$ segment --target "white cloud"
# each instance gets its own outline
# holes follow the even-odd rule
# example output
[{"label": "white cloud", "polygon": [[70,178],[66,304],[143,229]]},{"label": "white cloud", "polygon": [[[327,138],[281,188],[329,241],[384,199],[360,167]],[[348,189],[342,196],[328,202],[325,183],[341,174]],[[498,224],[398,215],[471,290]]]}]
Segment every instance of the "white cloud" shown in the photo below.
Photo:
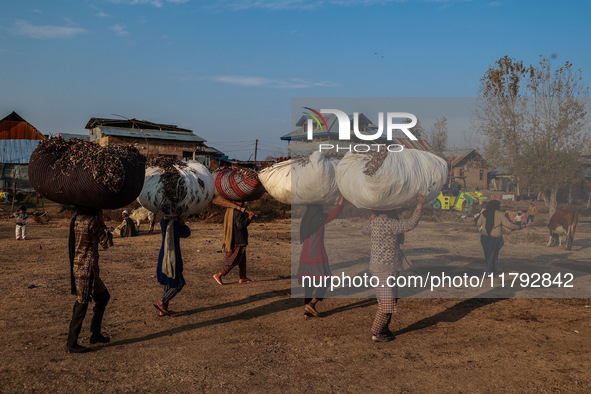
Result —
[{"label": "white cloud", "polygon": [[112,15],[103,12],[101,11],[100,11],[95,14],[96,17],[109,17]]},{"label": "white cloud", "polygon": [[120,4],[141,5],[147,4],[150,5],[157,7],[163,7],[164,3],[166,3],[179,4],[186,3],[190,0],[111,0],[111,2]]},{"label": "white cloud", "polygon": [[401,2],[405,0],[327,0],[323,1],[303,0],[223,0],[217,2],[215,7],[225,7],[234,10],[258,9],[279,10],[308,10],[320,7],[321,6],[327,5],[346,6],[344,7],[362,5],[367,6],[377,4],[383,5],[394,2]]},{"label": "white cloud", "polygon": [[126,36],[130,34],[126,27],[124,24],[115,24],[117,25],[110,26],[110,29],[116,34],[120,36]]},{"label": "white cloud", "polygon": [[7,29],[10,34],[37,39],[66,38],[71,37],[88,32],[86,29],[77,27],[67,26],[41,25],[33,25],[31,22],[19,19],[14,23],[13,27]]},{"label": "white cloud", "polygon": [[39,14],[40,14],[43,12],[39,9],[33,9],[32,12]]},{"label": "white cloud", "polygon": [[211,80],[222,83],[242,86],[251,87],[287,88],[294,89],[321,87],[335,87],[339,85],[328,81],[319,81],[315,82],[297,78],[279,79],[275,79],[263,77],[232,75],[227,75],[223,76],[218,76],[210,77]]},{"label": "white cloud", "polygon": [[489,7],[494,7],[501,6],[502,4],[501,2],[497,1],[493,1],[489,3],[488,4]]}]

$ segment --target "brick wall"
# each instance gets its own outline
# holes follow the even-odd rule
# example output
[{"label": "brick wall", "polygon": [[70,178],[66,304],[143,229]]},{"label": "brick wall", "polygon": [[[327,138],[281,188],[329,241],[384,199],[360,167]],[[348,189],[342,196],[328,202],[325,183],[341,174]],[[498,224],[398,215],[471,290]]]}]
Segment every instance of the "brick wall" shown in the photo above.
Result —
[{"label": "brick wall", "polygon": [[141,139],[108,136],[95,140],[102,146],[122,144],[130,144],[135,145],[139,152],[147,156],[151,157],[160,155],[173,156],[179,159],[183,159],[183,152],[193,152],[197,144],[193,142],[172,141],[156,140],[147,140]]}]

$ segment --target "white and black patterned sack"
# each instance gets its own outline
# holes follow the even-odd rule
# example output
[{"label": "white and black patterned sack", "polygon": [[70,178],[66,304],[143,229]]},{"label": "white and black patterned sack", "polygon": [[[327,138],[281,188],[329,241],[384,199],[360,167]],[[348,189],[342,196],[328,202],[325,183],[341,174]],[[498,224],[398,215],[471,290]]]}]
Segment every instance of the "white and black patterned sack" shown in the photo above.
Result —
[{"label": "white and black patterned sack", "polygon": [[147,167],[146,172],[144,186],[138,198],[139,202],[147,209],[155,213],[160,213],[164,215],[180,215],[185,216],[197,213],[208,205],[214,197],[214,180],[212,175],[206,167],[197,162],[176,164],[166,169],[156,166]]}]

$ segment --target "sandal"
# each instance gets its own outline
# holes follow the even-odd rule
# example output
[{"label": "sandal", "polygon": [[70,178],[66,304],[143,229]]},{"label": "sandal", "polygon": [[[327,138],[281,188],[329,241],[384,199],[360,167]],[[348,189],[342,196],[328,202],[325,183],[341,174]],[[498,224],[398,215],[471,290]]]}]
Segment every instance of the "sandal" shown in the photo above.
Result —
[{"label": "sandal", "polygon": [[157,302],[159,303],[153,304],[156,309],[160,311],[160,316],[170,315],[170,312],[164,308],[164,306],[162,302]]}]

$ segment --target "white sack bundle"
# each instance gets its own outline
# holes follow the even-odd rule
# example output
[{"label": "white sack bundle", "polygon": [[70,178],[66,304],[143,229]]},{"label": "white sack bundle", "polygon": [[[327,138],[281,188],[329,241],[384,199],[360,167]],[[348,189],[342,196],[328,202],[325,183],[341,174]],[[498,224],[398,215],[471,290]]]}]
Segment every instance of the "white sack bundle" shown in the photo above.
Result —
[{"label": "white sack bundle", "polygon": [[142,206],[154,213],[161,213],[165,215],[174,215],[185,216],[197,213],[208,205],[214,196],[214,178],[207,168],[198,162],[179,163],[168,162],[161,165],[150,166],[146,170],[144,185],[138,199]]},{"label": "white sack bundle", "polygon": [[308,156],[302,156],[278,163],[261,171],[259,175],[259,179],[269,194],[279,201],[288,204],[325,204],[330,205],[336,203],[340,195],[335,179],[335,169],[339,159],[326,157],[322,152],[315,152]]},{"label": "white sack bundle", "polygon": [[378,210],[388,210],[412,206],[416,203],[416,197],[419,193],[424,194],[428,202],[437,196],[447,180],[448,170],[447,163],[441,158],[428,152],[412,149],[405,149],[400,152],[392,152],[359,154],[347,153],[336,168],[336,180],[340,191],[345,198],[357,207]]}]

